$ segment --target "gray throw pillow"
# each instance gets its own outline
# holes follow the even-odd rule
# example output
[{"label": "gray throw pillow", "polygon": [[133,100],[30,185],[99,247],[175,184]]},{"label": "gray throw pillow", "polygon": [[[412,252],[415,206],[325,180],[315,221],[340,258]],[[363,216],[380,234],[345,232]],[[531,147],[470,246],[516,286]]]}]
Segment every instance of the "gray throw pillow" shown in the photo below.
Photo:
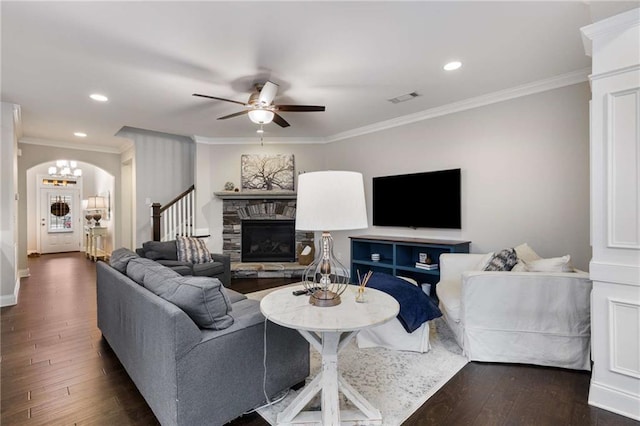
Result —
[{"label": "gray throw pillow", "polygon": [[216,278],[205,277],[183,276],[167,279],[159,275],[158,271],[150,271],[145,275],[143,285],[152,292],[182,309],[194,322],[198,327],[217,330],[225,329],[233,324],[234,320],[229,314],[232,309],[231,303],[221,282]]},{"label": "gray throw pillow", "polygon": [[516,252],[512,247],[508,249],[504,249],[494,254],[493,256],[484,269],[486,271],[510,271],[516,264],[518,260]]},{"label": "gray throw pillow", "polygon": [[117,249],[112,252],[109,262],[112,267],[117,270],[121,273],[126,274],[126,269],[130,260],[140,257],[136,253],[128,249],[123,247]]}]

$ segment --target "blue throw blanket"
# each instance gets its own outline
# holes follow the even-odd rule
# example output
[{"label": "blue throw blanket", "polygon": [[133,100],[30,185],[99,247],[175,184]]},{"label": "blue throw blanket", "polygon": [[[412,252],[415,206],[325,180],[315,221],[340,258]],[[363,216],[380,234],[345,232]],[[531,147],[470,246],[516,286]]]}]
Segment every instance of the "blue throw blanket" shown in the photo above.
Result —
[{"label": "blue throw blanket", "polygon": [[443,316],[437,305],[422,291],[421,287],[412,284],[403,279],[388,274],[375,272],[371,276],[366,285],[368,287],[382,291],[392,296],[398,301],[400,308],[397,318],[409,334],[417,329],[425,322]]}]

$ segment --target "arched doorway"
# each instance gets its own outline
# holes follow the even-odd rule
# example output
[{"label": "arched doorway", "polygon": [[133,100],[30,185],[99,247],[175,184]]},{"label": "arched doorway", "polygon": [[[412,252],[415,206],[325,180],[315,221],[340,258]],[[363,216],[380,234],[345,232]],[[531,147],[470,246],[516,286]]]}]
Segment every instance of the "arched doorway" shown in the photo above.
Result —
[{"label": "arched doorway", "polygon": [[[94,214],[101,214],[99,225],[106,228],[105,237],[99,242],[107,253],[112,250],[115,225],[114,206],[114,195],[115,177],[102,169],[89,163],[79,161],[75,162],[78,169],[82,170],[81,176],[73,176],[63,180],[58,176],[50,177],[49,170],[56,162],[56,160],[31,167],[27,171],[27,219],[27,254],[37,254],[79,251],[85,251],[87,227],[95,225]],[[87,203],[92,198],[99,198],[103,204],[93,209],[87,210]]]}]

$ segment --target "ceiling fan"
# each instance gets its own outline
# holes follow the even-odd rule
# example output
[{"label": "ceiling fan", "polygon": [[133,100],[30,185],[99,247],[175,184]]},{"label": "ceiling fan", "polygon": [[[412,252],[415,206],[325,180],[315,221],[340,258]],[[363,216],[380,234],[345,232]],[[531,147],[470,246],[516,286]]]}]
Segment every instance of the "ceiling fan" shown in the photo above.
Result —
[{"label": "ceiling fan", "polygon": [[247,103],[237,101],[218,97],[194,93],[193,96],[195,96],[234,103],[245,106],[246,110],[227,115],[217,119],[222,120],[248,114],[250,120],[257,124],[266,124],[272,121],[282,127],[288,127],[291,125],[277,112],[304,112],[325,111],[325,106],[297,105],[279,105],[272,103],[277,93],[278,85],[270,81],[263,84],[257,83]]}]

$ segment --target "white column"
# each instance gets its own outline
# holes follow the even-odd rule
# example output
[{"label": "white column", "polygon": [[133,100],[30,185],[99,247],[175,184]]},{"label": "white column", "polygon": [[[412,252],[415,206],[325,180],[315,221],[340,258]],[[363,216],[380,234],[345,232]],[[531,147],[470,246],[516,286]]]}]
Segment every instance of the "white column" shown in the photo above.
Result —
[{"label": "white column", "polygon": [[632,418],[640,420],[640,9],[634,9],[582,28],[586,52],[592,56],[591,147],[591,237],[593,256],[590,265],[590,276],[593,281],[592,302],[592,348],[593,368],[589,396],[589,404]]}]

